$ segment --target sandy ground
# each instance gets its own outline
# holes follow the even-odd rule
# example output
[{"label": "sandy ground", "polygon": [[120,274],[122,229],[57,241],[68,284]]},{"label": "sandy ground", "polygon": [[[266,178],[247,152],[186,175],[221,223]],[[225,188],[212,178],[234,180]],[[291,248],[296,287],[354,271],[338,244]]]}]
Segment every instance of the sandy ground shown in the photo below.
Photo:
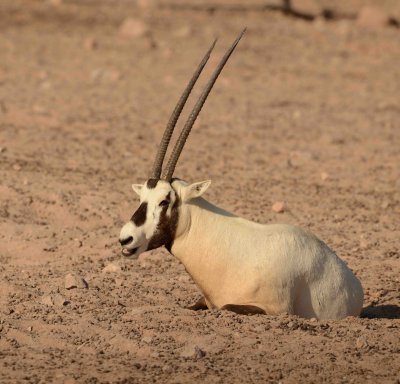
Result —
[{"label": "sandy ground", "polygon": [[[365,28],[350,20],[306,21],[269,11],[237,9],[147,9],[128,2],[96,1],[59,3],[11,1],[0,2],[0,383],[134,383],[138,382],[277,383],[399,383],[400,351],[400,105],[399,29],[394,27]],[[117,239],[121,225],[130,218],[138,203],[129,185],[146,180],[157,145],[172,108],[199,59],[217,34],[220,39],[202,82],[244,24],[249,30],[213,91],[192,134],[175,174],[189,181],[214,180],[206,198],[227,209],[260,223],[288,222],[309,228],[332,247],[361,279],[366,293],[362,317],[335,321],[310,321],[291,316],[244,316],[218,311],[195,312],[185,309],[201,295],[182,265],[163,248],[142,255],[135,261],[123,259]],[[88,286],[65,289],[65,279],[70,272],[84,278]],[[120,24],[129,16],[144,23],[121,33]],[[286,202],[285,213],[275,213],[270,209],[277,200]]]}]

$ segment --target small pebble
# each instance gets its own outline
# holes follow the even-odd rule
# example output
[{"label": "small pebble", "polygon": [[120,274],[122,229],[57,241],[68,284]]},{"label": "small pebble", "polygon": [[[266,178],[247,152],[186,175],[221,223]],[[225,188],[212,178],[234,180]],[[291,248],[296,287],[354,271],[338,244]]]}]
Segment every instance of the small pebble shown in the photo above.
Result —
[{"label": "small pebble", "polygon": [[141,341],[147,344],[150,344],[152,342],[153,338],[152,336],[146,336],[142,337]]},{"label": "small pebble", "polygon": [[98,48],[98,44],[96,40],[92,37],[87,37],[84,41],[83,45],[85,49],[90,50],[94,50]]},{"label": "small pebble", "polygon": [[44,304],[49,306],[53,306],[54,304],[52,299],[50,295],[46,295],[48,296],[44,296],[41,301],[43,305]]},{"label": "small pebble", "polygon": [[272,206],[272,211],[278,213],[283,213],[285,210],[285,203],[282,201],[276,201]]},{"label": "small pebble", "polygon": [[325,181],[326,180],[329,178],[329,174],[325,172],[321,172],[320,176],[321,180]]},{"label": "small pebble", "polygon": [[48,306],[56,306],[61,307],[68,304],[69,303],[62,295],[58,294],[50,294],[52,295],[47,295],[42,298],[41,302],[44,304]]},{"label": "small pebble", "polygon": [[124,37],[127,38],[137,38],[142,37],[148,34],[149,31],[147,26],[146,25],[142,20],[138,19],[130,18],[128,18],[124,20],[119,29],[119,34]]},{"label": "small pebble", "polygon": [[206,354],[201,348],[196,345],[188,345],[183,349],[181,353],[181,357],[188,358],[199,359],[205,356]]},{"label": "small pebble", "polygon": [[67,274],[65,278],[65,285],[64,285],[66,289],[81,288],[88,288],[88,283],[81,277],[75,274],[70,274]]},{"label": "small pebble", "polygon": [[366,338],[365,336],[361,336],[357,338],[356,343],[355,343],[357,348],[360,349],[366,348],[368,347],[368,343]]},{"label": "small pebble", "polygon": [[165,373],[169,374],[173,372],[173,368],[169,365],[165,365],[164,367],[163,365],[162,371]]},{"label": "small pebble", "polygon": [[112,263],[109,264],[103,268],[102,272],[105,273],[114,273],[121,272],[122,269],[121,268],[119,265]]}]

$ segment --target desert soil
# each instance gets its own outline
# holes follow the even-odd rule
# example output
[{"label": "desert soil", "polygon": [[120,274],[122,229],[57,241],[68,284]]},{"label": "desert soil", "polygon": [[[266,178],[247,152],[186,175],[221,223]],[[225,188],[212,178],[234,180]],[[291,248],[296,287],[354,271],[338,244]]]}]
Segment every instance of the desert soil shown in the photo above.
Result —
[{"label": "desert soil", "polygon": [[[250,7],[214,9],[198,7],[147,7],[146,2],[68,1],[2,1],[0,5],[0,383],[181,383],[196,382],[219,383],[267,382],[276,383],[399,383],[400,351],[400,64],[400,30],[394,26],[361,26],[353,20],[304,20],[273,11]],[[361,280],[366,294],[362,317],[333,321],[306,320],[284,314],[277,316],[246,316],[215,310],[195,312],[185,309],[201,295],[182,265],[163,248],[149,252],[132,261],[121,256],[118,238],[120,227],[130,218],[138,202],[129,185],[145,181],[166,122],[188,78],[215,36],[220,38],[193,100],[229,44],[245,24],[249,29],[216,85],[192,133],[175,174],[188,181],[213,180],[205,197],[226,209],[262,223],[286,222],[308,227],[337,252]],[[275,202],[284,202],[284,213],[272,211]],[[77,281],[68,286],[71,273]]]}]

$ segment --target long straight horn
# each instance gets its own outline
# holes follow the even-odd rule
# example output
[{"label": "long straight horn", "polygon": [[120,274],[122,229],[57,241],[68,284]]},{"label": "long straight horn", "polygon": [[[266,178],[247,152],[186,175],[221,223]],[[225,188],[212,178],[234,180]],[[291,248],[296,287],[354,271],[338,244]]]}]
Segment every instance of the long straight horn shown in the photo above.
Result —
[{"label": "long straight horn", "polygon": [[203,91],[189,116],[187,121],[175,145],[172,153],[166,168],[164,171],[162,178],[168,181],[170,181],[173,175],[176,165],[184,146],[187,139],[193,126],[211,90],[223,68],[234,50],[242,37],[246,30],[246,27],[240,34],[229,49],[225,54],[218,66],[213,73],[209,81]]},{"label": "long straight horn", "polygon": [[215,40],[203,58],[188,84],[186,88],[180,98],[173,112],[165,129],[154,163],[151,171],[150,178],[155,179],[159,179],[162,171],[162,166],[168,146],[176,124],[179,117],[190,94],[196,82],[208,60],[217,40]]}]

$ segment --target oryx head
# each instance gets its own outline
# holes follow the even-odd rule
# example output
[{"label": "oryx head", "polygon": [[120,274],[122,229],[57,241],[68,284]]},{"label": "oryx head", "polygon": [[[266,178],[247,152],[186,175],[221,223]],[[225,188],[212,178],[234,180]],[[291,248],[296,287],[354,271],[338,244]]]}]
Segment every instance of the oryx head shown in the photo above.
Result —
[{"label": "oryx head", "polygon": [[123,248],[123,255],[127,256],[138,255],[144,251],[157,248],[164,244],[169,250],[173,242],[178,222],[180,206],[191,199],[201,196],[210,185],[210,181],[195,183],[190,185],[172,178],[178,160],[192,127],[221,71],[239,42],[245,31],[244,29],[224,56],[212,75],[189,116],[174,147],[166,168],[162,171],[162,166],[173,131],[184,106],[196,82],[208,60],[216,42],[215,40],[199,65],[177,104],[166,127],[148,180],[143,184],[133,184],[132,188],[139,195],[140,205],[126,224],[121,229],[119,241]]}]

